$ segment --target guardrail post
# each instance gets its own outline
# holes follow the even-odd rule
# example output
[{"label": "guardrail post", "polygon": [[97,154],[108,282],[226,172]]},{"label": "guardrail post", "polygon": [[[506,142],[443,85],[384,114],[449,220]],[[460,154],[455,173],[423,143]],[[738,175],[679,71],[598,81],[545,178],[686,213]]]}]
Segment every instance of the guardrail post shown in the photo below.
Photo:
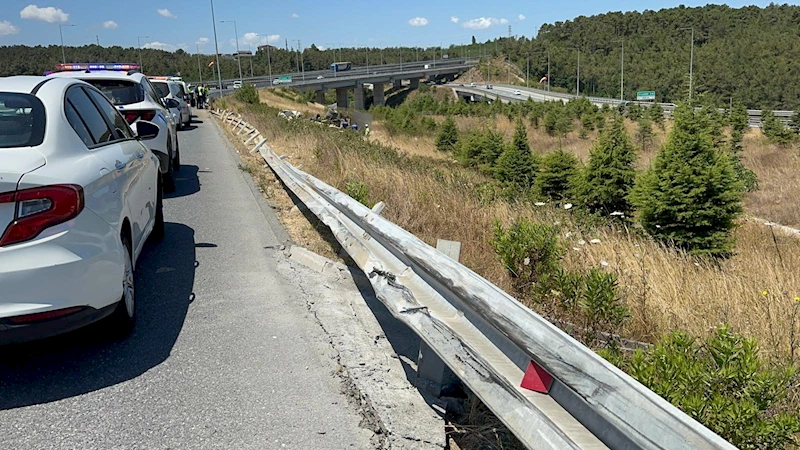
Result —
[{"label": "guardrail post", "polygon": [[[416,387],[436,397],[440,397],[451,392],[461,386],[461,382],[458,378],[437,354],[423,341],[421,341],[418,357],[417,366],[417,377],[415,383]],[[456,261],[460,260],[461,243],[456,241],[452,241],[437,239],[437,250]]]},{"label": "guardrail post", "polygon": [[266,142],[267,141],[264,137],[250,152],[252,154],[253,154],[257,153],[260,149]]}]

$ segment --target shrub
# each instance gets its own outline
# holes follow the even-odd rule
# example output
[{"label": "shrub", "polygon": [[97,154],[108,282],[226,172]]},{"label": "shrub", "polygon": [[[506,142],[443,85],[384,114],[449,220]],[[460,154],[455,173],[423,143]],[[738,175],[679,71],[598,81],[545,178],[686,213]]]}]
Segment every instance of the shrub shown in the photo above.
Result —
[{"label": "shrub", "polygon": [[634,166],[635,150],[624,128],[622,116],[617,116],[611,126],[602,131],[599,138],[590,151],[590,157],[577,188],[581,203],[594,213],[601,212],[607,215],[616,212],[629,213],[632,208],[628,199],[628,195],[634,184],[636,174]]},{"label": "shrub", "polygon": [[445,120],[436,139],[436,148],[440,151],[449,153],[453,153],[459,141],[459,132],[455,122],[452,116],[448,116]]},{"label": "shrub", "polygon": [[559,261],[564,254],[564,250],[558,239],[558,231],[553,225],[538,224],[523,218],[516,221],[506,230],[497,220],[494,225],[494,237],[490,242],[501,262],[513,279],[515,288],[521,293],[527,293],[529,289],[545,280],[559,268]]},{"label": "shrub", "polygon": [[795,138],[794,133],[769,110],[762,110],[762,132],[771,143],[782,145],[786,145],[792,142]]},{"label": "shrub", "polygon": [[459,141],[457,158],[463,165],[476,167],[479,166],[489,171],[505,148],[505,144],[502,135],[495,131],[490,129],[479,129],[471,131]]},{"label": "shrub", "polygon": [[577,173],[578,159],[571,153],[560,149],[543,157],[540,169],[536,176],[534,187],[537,194],[547,199],[557,201],[561,200],[567,197],[571,194],[575,177]]},{"label": "shrub", "polygon": [[729,144],[728,146],[733,163],[737,178],[741,183],[744,190],[748,192],[758,189],[758,179],[755,173],[750,169],[745,167],[741,159],[742,143],[745,131],[748,127],[749,118],[748,113],[743,104],[739,103],[731,109],[729,116],[729,121],[731,130]]},{"label": "shrub", "polygon": [[247,83],[242,85],[242,87],[236,90],[235,95],[236,99],[245,103],[252,104],[256,104],[260,103],[258,92],[255,86],[251,84]]},{"label": "shrub", "polygon": [[733,245],[731,234],[742,211],[741,198],[742,187],[737,181],[730,155],[713,146],[712,125],[705,114],[696,111],[687,104],[681,104],[674,112],[674,127],[651,167],[636,183],[630,198],[638,210],[639,218],[644,229],[653,236],[696,254],[723,256],[730,255]]},{"label": "shrub", "polygon": [[590,345],[599,338],[599,333],[618,333],[620,328],[629,317],[629,312],[618,292],[618,280],[616,275],[592,268],[584,278],[584,288],[580,300],[580,305],[584,318],[584,324],[586,331],[585,341]]},{"label": "shrub", "polygon": [[683,332],[676,332],[664,337],[651,349],[638,351],[630,357],[611,352],[608,358],[640,382],[737,447],[746,450],[782,449],[798,443],[794,433],[800,433],[800,414],[785,412],[792,383],[793,369],[769,367],[760,361],[757,343],[734,332],[726,325],[721,325],[704,341],[699,341]]},{"label": "shrub", "polygon": [[528,191],[533,185],[538,167],[538,161],[531,152],[528,142],[526,129],[521,119],[518,118],[512,144],[500,155],[496,162],[495,169],[495,177],[502,182],[512,185],[516,188],[523,191]]},{"label": "shrub", "polygon": [[369,190],[365,183],[360,181],[349,181],[345,183],[345,193],[352,198],[362,204],[369,207],[368,200]]},{"label": "shrub", "polygon": [[654,123],[663,131],[665,128],[664,112],[662,107],[657,104],[653,104],[648,108],[647,113],[647,117]]},{"label": "shrub", "polygon": [[653,134],[652,123],[649,118],[643,115],[638,119],[638,130],[636,136],[639,146],[642,151],[646,151],[648,147],[652,144],[653,140]]}]

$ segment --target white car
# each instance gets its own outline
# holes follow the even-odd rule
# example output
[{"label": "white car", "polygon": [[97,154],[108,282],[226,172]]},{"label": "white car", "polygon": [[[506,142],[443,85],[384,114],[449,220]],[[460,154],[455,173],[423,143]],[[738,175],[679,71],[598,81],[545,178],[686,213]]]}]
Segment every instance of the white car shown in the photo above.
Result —
[{"label": "white car", "polygon": [[242,81],[238,80],[237,80],[233,82],[233,89],[238,89],[242,87]]},{"label": "white car", "polygon": [[0,79],[0,248],[0,344],[14,343],[56,335],[107,317],[113,322],[115,331],[126,332],[132,329],[136,317],[134,267],[146,241],[163,237],[162,187],[158,158],[143,143],[166,131],[149,121],[137,121],[138,137],[117,109],[100,90],[77,79],[50,77],[18,76]]},{"label": "white car", "polygon": [[132,125],[141,120],[151,121],[157,125],[161,131],[155,139],[148,140],[147,145],[159,157],[165,192],[174,191],[174,172],[180,170],[180,151],[177,133],[177,125],[167,107],[155,88],[145,76],[138,71],[138,66],[131,64],[112,64],[98,63],[96,64],[69,64],[56,66],[62,71],[48,75],[52,77],[64,77],[81,79],[100,89],[120,110],[128,123]]},{"label": "white car", "polygon": [[191,106],[188,100],[188,95],[183,84],[180,82],[168,80],[162,80],[151,77],[149,79],[158,92],[162,99],[173,99],[178,102],[180,111],[180,117],[178,123],[178,128],[183,128],[191,123]]},{"label": "white car", "polygon": [[515,90],[514,93],[515,96],[519,96],[521,95],[521,91],[519,90]]}]

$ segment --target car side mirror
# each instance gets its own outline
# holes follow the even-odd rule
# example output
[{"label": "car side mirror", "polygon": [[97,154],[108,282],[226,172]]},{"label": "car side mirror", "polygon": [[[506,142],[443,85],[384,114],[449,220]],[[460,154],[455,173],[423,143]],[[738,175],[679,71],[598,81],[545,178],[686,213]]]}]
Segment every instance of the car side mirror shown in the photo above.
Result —
[{"label": "car side mirror", "polygon": [[149,121],[139,120],[132,125],[132,128],[138,139],[143,140],[150,140],[156,138],[160,132],[160,128],[154,123]]},{"label": "car side mirror", "polygon": [[165,101],[167,108],[171,109],[178,108],[180,107],[180,103],[177,100],[168,98]]}]

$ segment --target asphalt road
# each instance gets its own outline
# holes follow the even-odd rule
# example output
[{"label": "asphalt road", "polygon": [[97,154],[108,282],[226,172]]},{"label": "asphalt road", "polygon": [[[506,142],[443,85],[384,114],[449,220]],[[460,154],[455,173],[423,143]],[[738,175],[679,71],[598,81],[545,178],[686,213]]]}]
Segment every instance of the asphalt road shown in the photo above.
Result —
[{"label": "asphalt road", "polygon": [[249,187],[225,138],[206,112],[201,112],[196,128],[179,133],[183,167],[177,181],[177,192],[165,199],[166,239],[145,249],[136,271],[138,324],[133,334],[125,340],[113,340],[103,324],[57,338],[0,350],[0,449],[319,449],[370,448],[371,432],[359,427],[361,417],[346,398],[326,336],[308,312],[302,289],[280,269],[286,261],[278,249],[283,236],[268,225],[269,209],[264,210]]}]

